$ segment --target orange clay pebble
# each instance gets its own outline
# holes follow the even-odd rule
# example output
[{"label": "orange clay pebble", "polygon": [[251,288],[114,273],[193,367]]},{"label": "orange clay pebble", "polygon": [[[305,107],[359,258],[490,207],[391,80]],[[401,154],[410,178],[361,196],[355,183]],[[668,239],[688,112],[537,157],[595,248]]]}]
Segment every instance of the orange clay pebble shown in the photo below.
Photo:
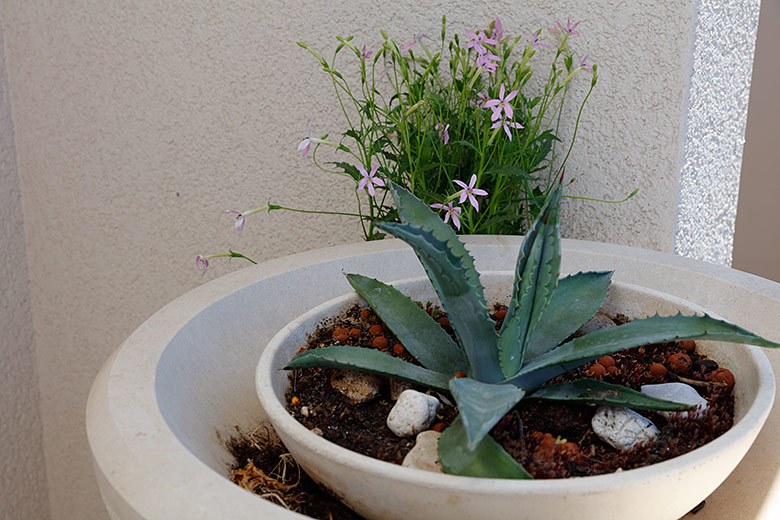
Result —
[{"label": "orange clay pebble", "polygon": [[385,337],[381,336],[376,336],[372,341],[372,346],[376,348],[383,349],[387,347],[389,343],[388,342],[388,341]]},{"label": "orange clay pebble", "polygon": [[607,371],[605,367],[598,362],[592,364],[587,370],[588,375],[595,377],[600,377],[605,375]]},{"label": "orange clay pebble", "polygon": [[545,433],[542,439],[539,444],[539,449],[552,450],[556,447],[556,440],[550,433]]},{"label": "orange clay pebble", "polygon": [[463,372],[461,371],[457,371],[453,374],[453,378],[465,378],[466,376],[467,375]]},{"label": "orange clay pebble", "polygon": [[451,326],[450,321],[447,317],[443,317],[441,318],[440,318],[436,321],[443,327],[449,327]]},{"label": "orange clay pebble", "polygon": [[607,368],[611,367],[616,365],[615,361],[613,357],[608,355],[606,355],[597,359],[597,362],[606,368]]},{"label": "orange clay pebble", "polygon": [[566,442],[560,446],[560,451],[562,455],[570,456],[572,457],[578,455],[579,451],[578,445],[572,442]]},{"label": "orange clay pebble", "polygon": [[440,422],[434,424],[432,428],[430,428],[434,431],[438,432],[442,432],[444,428],[444,423]]},{"label": "orange clay pebble", "polygon": [[692,352],[696,349],[695,348],[696,345],[694,340],[683,340],[677,342],[677,347],[681,348],[687,352]]},{"label": "orange clay pebble", "polygon": [[349,332],[349,334],[351,337],[356,339],[360,337],[361,336],[361,332],[360,330],[356,328],[352,328]]},{"label": "orange clay pebble", "polygon": [[502,310],[498,310],[495,315],[496,317],[496,319],[502,320],[506,317],[507,311],[504,309],[500,309]]},{"label": "orange clay pebble", "polygon": [[401,343],[396,343],[393,348],[393,352],[397,355],[402,355],[405,349]]},{"label": "orange clay pebble", "polygon": [[374,324],[376,325],[372,325],[369,329],[369,334],[373,336],[377,336],[381,334],[383,331],[383,326],[379,324]]},{"label": "orange clay pebble", "polygon": [[610,375],[615,375],[619,373],[619,371],[618,367],[614,366],[610,366],[606,367],[606,372]]},{"label": "orange clay pebble", "polygon": [[683,373],[687,373],[690,369],[692,365],[692,361],[688,355],[683,353],[678,353],[670,355],[668,359],[668,363],[671,369],[676,372]]},{"label": "orange clay pebble", "polygon": [[349,332],[348,329],[342,328],[338,328],[334,330],[333,335],[333,339],[339,342],[343,342],[347,341]]},{"label": "orange clay pebble", "polygon": [[297,406],[300,404],[300,400],[298,397],[294,396],[291,399],[291,403],[293,406]]},{"label": "orange clay pebble", "polygon": [[667,374],[668,370],[663,364],[659,363],[654,363],[649,367],[649,371],[654,375],[659,377],[663,377]]},{"label": "orange clay pebble", "polygon": [[371,315],[371,311],[367,309],[363,309],[360,313],[360,318],[364,320],[368,320]]},{"label": "orange clay pebble", "polygon": [[712,381],[726,384],[727,388],[733,387],[735,380],[733,373],[727,369],[723,368],[719,368],[714,370],[711,375]]}]

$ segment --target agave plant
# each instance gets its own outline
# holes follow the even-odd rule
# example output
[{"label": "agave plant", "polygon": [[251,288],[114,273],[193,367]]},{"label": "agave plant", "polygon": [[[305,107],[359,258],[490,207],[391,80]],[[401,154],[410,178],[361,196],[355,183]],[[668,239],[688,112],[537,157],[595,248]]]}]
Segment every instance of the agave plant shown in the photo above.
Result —
[{"label": "agave plant", "polygon": [[654,317],[634,320],[622,326],[601,330],[567,341],[570,336],[599,311],[607,296],[612,272],[582,272],[560,279],[561,240],[559,224],[560,184],[551,193],[522,244],[517,263],[512,296],[500,331],[490,316],[474,261],[452,229],[423,203],[403,187],[389,183],[402,222],[377,222],[379,228],[409,243],[421,261],[449,319],[457,341],[453,340],[422,308],[390,285],[356,274],[346,274],[351,284],[422,366],[418,366],[373,349],[345,346],[333,346],[306,351],[295,357],[285,368],[324,367],[368,371],[406,380],[451,394],[460,414],[439,439],[439,457],[446,472],[461,475],[503,478],[532,478],[488,433],[494,425],[523,398],[531,398],[626,406],[642,409],[683,410],[690,406],[657,399],[625,387],[591,379],[541,386],[552,378],[595,359],[631,347],[684,339],[711,339],[773,347],[780,346],[739,327],[707,315]]}]

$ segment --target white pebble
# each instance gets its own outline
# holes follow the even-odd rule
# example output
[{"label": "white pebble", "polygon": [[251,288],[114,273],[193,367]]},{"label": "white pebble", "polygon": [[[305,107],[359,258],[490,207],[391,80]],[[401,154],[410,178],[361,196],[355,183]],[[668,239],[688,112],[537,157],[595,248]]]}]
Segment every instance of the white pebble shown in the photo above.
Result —
[{"label": "white pebble", "polygon": [[641,386],[641,392],[652,397],[697,406],[695,410],[689,411],[673,412],[660,411],[659,413],[668,418],[677,417],[682,418],[686,418],[690,415],[694,418],[700,416],[708,407],[708,402],[691,386],[687,384],[678,382],[646,385]]},{"label": "white pebble", "polygon": [[598,437],[617,449],[623,451],[628,451],[638,446],[652,442],[659,433],[658,428],[647,418],[627,408],[619,407],[602,406],[597,409],[591,423],[592,428]]},{"label": "white pebble", "polygon": [[400,437],[405,437],[414,435],[429,428],[435,418],[439,408],[439,401],[435,397],[413,390],[405,390],[400,395],[396,403],[389,413],[386,421],[389,429],[396,435]]},{"label": "white pebble", "polygon": [[441,433],[431,430],[422,432],[417,435],[415,445],[411,451],[407,454],[402,463],[402,466],[420,469],[440,473],[444,472],[438,456],[438,443]]}]

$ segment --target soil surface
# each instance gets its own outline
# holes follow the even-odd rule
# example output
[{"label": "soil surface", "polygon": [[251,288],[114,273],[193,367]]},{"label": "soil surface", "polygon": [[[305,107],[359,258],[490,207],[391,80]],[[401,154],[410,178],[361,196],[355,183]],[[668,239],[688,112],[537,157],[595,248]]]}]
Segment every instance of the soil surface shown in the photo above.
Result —
[{"label": "soil surface", "polygon": [[[636,410],[653,421],[661,432],[655,443],[629,452],[621,452],[600,440],[589,427],[596,407],[525,399],[495,426],[490,435],[536,478],[561,478],[602,474],[645,466],[684,454],[711,441],[729,429],[733,421],[733,396],[730,385],[712,379],[718,364],[696,353],[693,341],[657,344],[625,350],[600,359],[604,364],[596,362],[571,371],[551,381],[555,383],[590,377],[636,389],[645,384],[681,381],[694,386],[709,403],[708,411],[697,419],[667,419],[652,411]],[[389,382],[385,381],[377,398],[367,403],[354,404],[330,385],[333,369],[304,369],[290,372],[291,388],[287,396],[288,411],[301,423],[330,441],[353,451],[382,460],[399,464],[414,445],[414,437],[398,438],[387,427],[385,421],[394,403],[390,397]],[[414,358],[403,348],[373,312],[354,306],[345,316],[323,325],[302,349],[310,349],[339,344],[378,349],[414,363]],[[442,400],[442,405],[434,429],[444,429],[455,419],[457,412],[437,392],[428,391]],[[428,306],[427,310],[451,333],[449,322],[440,310]],[[500,327],[502,320],[502,307],[496,306],[491,314]],[[612,318],[619,324],[627,322],[625,315]]]},{"label": "soil surface", "polygon": [[[556,383],[588,377],[637,389],[644,384],[679,381],[691,384],[709,403],[708,411],[696,419],[666,419],[656,412],[636,410],[653,421],[661,432],[655,443],[629,452],[619,452],[595,436],[589,425],[596,407],[526,399],[506,415],[491,431],[492,437],[536,478],[561,478],[602,474],[649,465],[686,453],[711,441],[729,429],[733,422],[733,375],[696,352],[694,341],[684,341],[650,345],[621,351],[569,372],[551,381]],[[390,396],[390,381],[385,379],[377,397],[368,403],[354,404],[330,385],[332,369],[307,369],[290,372],[291,388],[286,397],[288,410],[299,422],[328,440],[353,451],[399,465],[414,445],[414,438],[397,438],[386,426],[386,418],[394,403]],[[362,518],[342,504],[301,470],[273,431],[266,428],[247,433],[241,432],[226,444],[235,458],[230,477],[238,485],[291,510],[322,520]],[[338,344],[374,348],[410,362],[416,362],[372,311],[355,306],[343,316],[324,323],[300,350],[317,348]],[[429,391],[443,403],[433,429],[443,430],[455,419],[457,412],[444,395]],[[427,303],[426,310],[452,335],[452,330],[443,312]],[[496,306],[490,314],[500,328],[506,307]],[[612,319],[619,325],[630,320],[619,314]]]}]

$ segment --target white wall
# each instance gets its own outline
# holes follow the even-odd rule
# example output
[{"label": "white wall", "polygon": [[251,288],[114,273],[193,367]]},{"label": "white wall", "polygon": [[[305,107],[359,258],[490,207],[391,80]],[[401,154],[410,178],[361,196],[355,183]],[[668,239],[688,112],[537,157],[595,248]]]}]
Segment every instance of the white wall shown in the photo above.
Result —
[{"label": "white wall", "polygon": [[[25,240],[22,212],[22,200],[14,144],[14,127],[12,121],[4,54],[0,54],[0,438],[0,519],[49,519],[49,507],[43,451],[42,425],[39,410],[40,403],[34,351],[30,290],[25,251]],[[0,25],[0,51],[4,34]]]},{"label": "white wall", "polygon": [[[575,45],[600,65],[600,82],[584,115],[579,140],[566,173],[579,179],[570,193],[614,199],[640,186],[640,196],[619,206],[568,201],[566,235],[672,251],[693,41],[695,0],[583,2],[579,0],[512,2],[429,2],[424,9],[412,0],[380,4],[363,2],[236,2],[176,1],[30,0],[1,3],[24,215],[48,490],[53,519],[97,519],[105,516],[92,475],[83,423],[85,399],[97,368],[128,334],[161,306],[200,283],[243,265],[217,262],[204,279],[194,269],[194,255],[240,248],[260,261],[297,251],[358,240],[357,223],[338,217],[304,217],[275,213],[250,219],[239,244],[224,208],[246,209],[272,201],[312,208],[351,210],[351,183],[320,173],[294,151],[311,119],[317,132],[336,132],[342,128],[327,78],[295,41],[304,40],[324,52],[333,46],[335,34],[354,34],[360,42],[377,45],[382,27],[403,42],[420,30],[435,29],[446,12],[451,30],[461,32],[500,14],[507,34],[525,34],[567,17],[584,21]],[[28,312],[12,324],[28,372],[34,377]],[[3,199],[16,205],[15,227],[6,234],[20,243],[16,175],[3,180]],[[2,305],[3,313],[27,301],[23,269],[17,266],[11,278],[20,281],[21,295]],[[9,265],[23,266],[23,246],[10,249]],[[25,407],[37,399],[32,393],[11,404]]]},{"label": "white wall", "polygon": [[743,161],[734,242],[733,267],[780,282],[780,235],[777,230],[780,219],[780,161],[778,157],[778,145],[780,141],[780,73],[780,33],[776,30],[780,25],[780,0],[763,0],[757,38]]}]

